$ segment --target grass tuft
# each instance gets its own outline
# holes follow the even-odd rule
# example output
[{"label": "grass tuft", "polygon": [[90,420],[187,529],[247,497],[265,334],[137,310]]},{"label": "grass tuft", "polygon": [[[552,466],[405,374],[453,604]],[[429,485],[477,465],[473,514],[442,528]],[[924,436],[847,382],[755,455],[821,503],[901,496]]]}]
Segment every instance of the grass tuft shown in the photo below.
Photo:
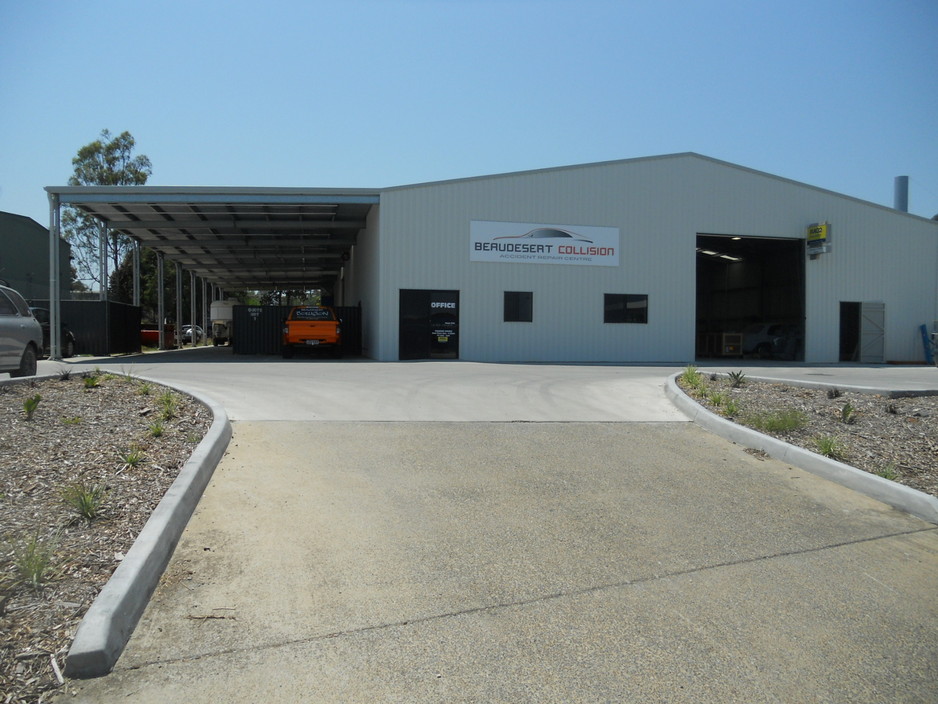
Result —
[{"label": "grass tuft", "polygon": [[812,439],[819,454],[832,459],[840,460],[845,458],[847,453],[847,446],[839,438],[829,435],[818,435]]},{"label": "grass tuft", "polygon": [[726,416],[731,417],[737,417],[740,413],[740,406],[737,400],[733,399],[728,399],[723,405],[723,411]]},{"label": "grass tuft", "polygon": [[144,451],[138,446],[135,444],[130,447],[122,458],[122,459],[126,466],[132,467],[136,467],[142,463],[145,457]]},{"label": "grass tuft", "polygon": [[856,410],[848,401],[842,408],[840,414],[841,421],[845,424],[852,424],[856,422],[857,416]]},{"label": "grass tuft", "polygon": [[165,391],[159,398],[159,402],[162,408],[160,418],[165,421],[171,420],[176,417],[178,410],[178,406],[176,396],[170,391]]},{"label": "grass tuft", "polygon": [[38,587],[49,579],[54,555],[57,544],[57,536],[43,541],[37,534],[15,546],[13,553],[13,563],[18,580],[34,588]]},{"label": "grass tuft", "polygon": [[744,419],[745,424],[759,430],[782,433],[802,429],[807,425],[807,418],[806,414],[795,409],[786,409],[777,411],[749,414]]},{"label": "grass tuft", "polygon": [[897,471],[894,463],[890,462],[884,467],[880,469],[877,473],[877,475],[883,478],[893,481],[897,479],[899,475]]},{"label": "grass tuft", "polygon": [[90,484],[83,482],[77,482],[66,487],[62,490],[61,495],[63,500],[69,508],[80,517],[90,521],[97,517],[100,513],[107,496],[106,487],[96,484]]},{"label": "grass tuft", "polygon": [[34,414],[41,400],[41,395],[37,394],[28,398],[23,403],[23,407],[26,419],[27,420],[32,420]]}]

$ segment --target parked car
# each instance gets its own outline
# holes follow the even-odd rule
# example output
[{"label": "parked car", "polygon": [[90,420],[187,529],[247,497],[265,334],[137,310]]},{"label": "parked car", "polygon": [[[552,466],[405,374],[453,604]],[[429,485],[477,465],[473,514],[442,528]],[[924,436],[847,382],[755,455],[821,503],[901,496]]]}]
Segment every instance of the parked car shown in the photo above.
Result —
[{"label": "parked car", "polygon": [[12,377],[32,376],[36,374],[38,359],[42,344],[42,331],[40,323],[36,320],[22,296],[11,288],[0,284],[0,372],[9,372]]},{"label": "parked car", "polygon": [[[42,328],[42,355],[47,357],[50,353],[50,310],[43,308],[31,307],[30,310],[39,322]],[[60,344],[61,354],[63,358],[69,358],[75,355],[76,349],[76,338],[74,334],[65,323],[60,323]]]},{"label": "parked car", "polygon": [[746,327],[743,331],[743,343],[742,348],[743,354],[752,354],[760,358],[769,359],[783,353],[798,336],[797,326],[771,322],[773,323],[754,323]]},{"label": "parked car", "polygon": [[199,326],[185,325],[182,328],[182,334],[181,338],[184,343],[193,343],[193,328],[195,332],[195,338],[194,342],[197,343],[205,337],[203,329]]}]

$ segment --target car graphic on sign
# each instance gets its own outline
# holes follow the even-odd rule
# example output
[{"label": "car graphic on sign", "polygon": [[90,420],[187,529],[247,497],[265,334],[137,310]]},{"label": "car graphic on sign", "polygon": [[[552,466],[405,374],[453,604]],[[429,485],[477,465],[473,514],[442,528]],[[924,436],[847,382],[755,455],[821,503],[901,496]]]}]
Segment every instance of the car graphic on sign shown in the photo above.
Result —
[{"label": "car graphic on sign", "polygon": [[512,239],[568,239],[580,242],[592,243],[593,241],[584,237],[562,229],[554,228],[536,228],[522,235],[504,236],[494,237],[493,240]]}]

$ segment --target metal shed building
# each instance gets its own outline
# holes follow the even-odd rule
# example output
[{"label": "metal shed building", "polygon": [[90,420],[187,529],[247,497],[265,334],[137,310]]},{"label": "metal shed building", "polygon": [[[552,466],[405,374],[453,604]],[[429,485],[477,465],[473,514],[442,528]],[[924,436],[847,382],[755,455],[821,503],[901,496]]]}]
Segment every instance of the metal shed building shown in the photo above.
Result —
[{"label": "metal shed building", "polygon": [[[267,218],[263,200],[283,196],[287,189],[236,189],[240,204],[224,202],[234,189],[218,189],[212,201],[217,215],[193,220],[208,189],[176,189],[177,204],[154,215],[145,199],[161,189],[49,188],[50,194],[98,216],[211,283],[231,266],[262,289],[263,270],[250,272],[252,241],[283,242],[276,256],[334,276],[332,291],[339,305],[362,307],[364,354],[378,360],[450,358],[478,361],[605,362],[675,362],[742,353],[747,342],[742,332],[761,325],[782,330],[766,355],[817,363],[844,361],[923,361],[922,324],[932,329],[938,317],[938,222],[692,153],[685,153],[372,190],[289,189],[290,201],[326,204],[332,201],[354,208],[354,217],[330,230],[327,216]],[[317,266],[310,238],[333,243],[328,267]],[[238,209],[249,202],[251,233],[238,226]],[[280,265],[280,283],[288,270]]]}]

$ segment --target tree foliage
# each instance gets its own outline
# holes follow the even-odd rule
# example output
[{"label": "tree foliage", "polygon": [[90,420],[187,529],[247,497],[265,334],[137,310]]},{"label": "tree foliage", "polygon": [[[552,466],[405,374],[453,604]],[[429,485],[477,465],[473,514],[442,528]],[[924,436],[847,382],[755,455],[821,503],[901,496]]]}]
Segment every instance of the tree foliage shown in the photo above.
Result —
[{"label": "tree foliage", "polygon": [[[144,155],[134,155],[135,141],[132,135],[126,131],[113,138],[108,130],[104,129],[98,139],[80,148],[72,161],[74,172],[67,183],[71,186],[103,186],[144,185],[152,172],[151,161]],[[100,286],[107,285],[100,274],[99,237],[100,227],[97,221],[74,208],[66,208],[62,215],[63,234],[71,244],[73,260],[81,279],[93,281]],[[111,233],[107,241],[105,256],[112,271],[116,271],[132,243],[130,239],[117,233]]]}]

